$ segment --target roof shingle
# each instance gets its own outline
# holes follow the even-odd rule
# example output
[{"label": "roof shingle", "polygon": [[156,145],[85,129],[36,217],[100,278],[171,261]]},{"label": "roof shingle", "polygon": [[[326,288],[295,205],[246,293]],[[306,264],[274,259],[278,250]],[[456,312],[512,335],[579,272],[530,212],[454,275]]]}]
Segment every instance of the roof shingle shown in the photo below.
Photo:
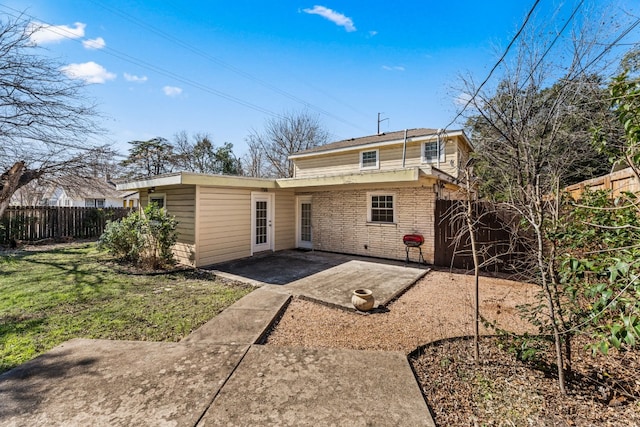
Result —
[{"label": "roof shingle", "polygon": [[[338,149],[354,147],[371,144],[403,139],[405,130],[397,131],[362,137],[343,140],[315,147],[294,153],[294,155],[317,153]],[[435,135],[438,131],[437,129],[421,128],[407,129],[407,137],[410,138],[424,136]]]}]

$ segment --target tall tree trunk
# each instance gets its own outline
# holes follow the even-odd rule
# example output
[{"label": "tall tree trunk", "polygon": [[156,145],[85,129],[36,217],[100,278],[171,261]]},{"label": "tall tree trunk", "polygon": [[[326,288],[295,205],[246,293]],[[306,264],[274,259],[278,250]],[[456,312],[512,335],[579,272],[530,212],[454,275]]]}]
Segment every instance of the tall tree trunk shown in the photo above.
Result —
[{"label": "tall tree trunk", "polygon": [[28,170],[23,161],[18,161],[10,168],[0,176],[0,218],[2,217],[6,209],[9,205],[13,194],[21,187],[42,175],[41,171]]},{"label": "tall tree trunk", "polygon": [[466,180],[466,193],[467,211],[465,217],[470,238],[474,268],[474,359],[477,364],[479,360],[479,325],[480,321],[479,306],[479,262],[477,249],[477,245],[475,237],[475,229],[472,198],[471,195],[470,172],[467,167],[465,170]]},{"label": "tall tree trunk", "polygon": [[540,228],[535,226],[537,242],[537,259],[539,270],[541,274],[541,282],[546,299],[554,337],[554,342],[556,354],[557,371],[558,375],[559,386],[561,394],[566,395],[566,386],[564,364],[564,360],[562,348],[562,340],[553,296],[550,287],[550,283],[547,269],[544,262],[543,253],[544,248],[543,239]]}]

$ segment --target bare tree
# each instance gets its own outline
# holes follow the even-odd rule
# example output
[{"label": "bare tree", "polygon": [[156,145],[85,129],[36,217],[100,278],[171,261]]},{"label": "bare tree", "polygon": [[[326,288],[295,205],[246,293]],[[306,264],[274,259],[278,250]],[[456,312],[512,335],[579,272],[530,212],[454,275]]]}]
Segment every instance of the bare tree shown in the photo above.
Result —
[{"label": "bare tree", "polygon": [[254,173],[261,176],[267,176],[281,178],[288,178],[294,176],[293,163],[287,158],[293,153],[326,144],[328,140],[328,133],[322,126],[317,116],[313,116],[306,112],[284,114],[283,118],[274,118],[268,119],[262,132],[253,131],[246,139],[249,146],[249,155],[247,159],[250,164],[245,166],[248,174]]},{"label": "bare tree", "polygon": [[250,138],[247,138],[248,150],[242,157],[241,160],[243,174],[250,177],[254,177],[258,178],[267,176],[268,172],[266,170],[265,162],[262,150],[258,143],[252,142]]},{"label": "bare tree", "polygon": [[83,92],[83,84],[68,78],[60,70],[61,63],[39,54],[38,48],[30,38],[39,29],[20,17],[1,19],[0,25],[0,217],[9,204],[11,198],[15,191],[32,181],[39,178],[76,172],[85,168],[92,146],[86,139],[101,131],[95,122],[97,114],[93,104],[88,104]]},{"label": "bare tree", "polygon": [[[539,284],[543,292],[546,310],[543,314],[550,332],[554,339],[560,391],[566,393],[565,373],[570,366],[566,357],[570,347],[566,314],[556,273],[556,262],[553,241],[548,238],[558,217],[552,213],[558,211],[558,197],[549,197],[558,194],[561,183],[565,182],[585,157],[594,152],[589,143],[589,128],[577,133],[575,129],[599,117],[583,115],[594,110],[594,105],[585,103],[585,93],[602,93],[600,79],[592,77],[600,74],[608,49],[600,43],[603,37],[591,28],[581,27],[563,54],[547,55],[556,40],[547,29],[538,27],[525,32],[516,44],[517,52],[512,62],[505,62],[503,79],[493,90],[485,89],[469,77],[462,80],[465,93],[471,94],[470,105],[474,111],[469,121],[479,163],[478,170],[484,178],[483,188],[485,196],[499,202],[506,208],[519,215],[526,224],[531,237],[529,247],[532,256],[528,265],[529,279]],[[582,19],[575,22],[589,23],[594,20]],[[577,121],[582,125],[573,126]]]}]

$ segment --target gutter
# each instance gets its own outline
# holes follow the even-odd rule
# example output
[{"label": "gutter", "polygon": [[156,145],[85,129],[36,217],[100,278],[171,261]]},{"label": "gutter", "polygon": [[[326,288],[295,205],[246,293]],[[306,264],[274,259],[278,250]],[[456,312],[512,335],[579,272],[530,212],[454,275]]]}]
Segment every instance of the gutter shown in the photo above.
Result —
[{"label": "gutter", "polygon": [[406,155],[407,141],[407,134],[408,130],[406,129],[405,128],[404,135],[403,151],[402,160],[402,168],[405,168]]}]

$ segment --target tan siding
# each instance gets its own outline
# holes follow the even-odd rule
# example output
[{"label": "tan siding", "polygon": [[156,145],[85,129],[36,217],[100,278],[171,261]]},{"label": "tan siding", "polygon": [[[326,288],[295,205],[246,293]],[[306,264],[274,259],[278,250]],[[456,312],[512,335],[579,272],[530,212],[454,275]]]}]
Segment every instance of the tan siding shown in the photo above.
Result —
[{"label": "tan siding", "polygon": [[[195,244],[195,186],[174,186],[170,187],[156,187],[155,194],[165,194],[166,205],[165,207],[170,214],[174,216],[178,222],[177,230],[178,234],[178,243]],[[140,191],[140,204],[142,208],[147,206],[149,193],[145,190]]]},{"label": "tan siding", "polygon": [[275,232],[275,250],[281,250],[294,248],[296,243],[295,229],[296,213],[296,199],[293,191],[282,191],[275,194],[275,216],[274,220]]},{"label": "tan siding", "polygon": [[[295,171],[297,178],[358,173],[362,172],[359,165],[361,148],[347,153],[325,154],[295,160]],[[457,137],[447,139],[445,150],[445,160],[439,166],[441,170],[455,177],[459,175],[459,167],[461,155],[458,151],[462,151],[462,157],[468,156],[468,150],[463,142]],[[380,170],[388,170],[401,169],[404,147],[401,143],[391,146],[379,147]],[[422,161],[422,142],[409,142],[406,147],[405,162],[405,167],[415,167],[426,165]]]},{"label": "tan siding", "polygon": [[173,248],[173,253],[177,261],[182,264],[191,266],[195,266],[195,245],[191,244],[180,243],[178,242]]},{"label": "tan siding", "polygon": [[[178,222],[177,230],[178,234],[178,239],[177,243],[173,248],[173,252],[178,262],[188,265],[195,265],[195,196],[196,192],[194,186],[173,186],[169,187],[158,187],[155,191],[156,194],[165,194],[166,208],[169,213],[174,216]],[[147,190],[140,190],[140,208],[142,209],[147,206],[149,194]]]},{"label": "tan siding", "polygon": [[380,164],[380,170],[385,170],[402,169],[402,164],[403,148],[400,144],[400,146],[396,146],[379,150]]},{"label": "tan siding", "polygon": [[227,189],[201,186],[199,190],[198,255],[198,267],[250,256],[251,252],[251,191],[247,189]]},{"label": "tan siding", "polygon": [[162,187],[157,188],[157,193],[164,193],[166,197],[166,210],[175,217],[178,222],[177,230],[178,234],[178,243],[195,244],[195,232],[194,228],[195,222],[195,186],[180,186],[182,187],[167,188],[163,189]]},{"label": "tan siding", "polygon": [[[435,195],[430,187],[414,187],[387,189],[383,191],[396,194],[396,224],[387,225],[367,223],[367,212],[368,206],[367,193],[376,189],[366,190],[330,191],[314,193],[312,209],[312,224],[314,231],[314,249],[394,259],[404,259],[406,254],[402,238],[405,234],[418,233],[424,236],[423,254],[427,262],[432,263],[434,259],[434,219]],[[413,261],[417,259],[417,252],[411,251]]]},{"label": "tan siding", "polygon": [[296,174],[296,178],[314,177],[320,175],[329,175],[355,173],[359,172],[359,151],[353,152],[321,156],[304,159],[299,159],[295,161],[297,167]]}]

